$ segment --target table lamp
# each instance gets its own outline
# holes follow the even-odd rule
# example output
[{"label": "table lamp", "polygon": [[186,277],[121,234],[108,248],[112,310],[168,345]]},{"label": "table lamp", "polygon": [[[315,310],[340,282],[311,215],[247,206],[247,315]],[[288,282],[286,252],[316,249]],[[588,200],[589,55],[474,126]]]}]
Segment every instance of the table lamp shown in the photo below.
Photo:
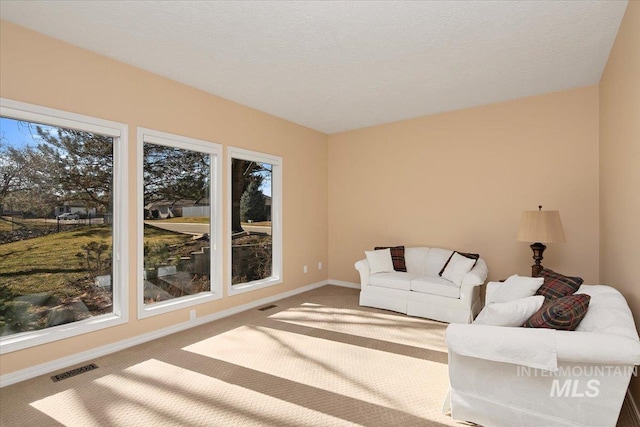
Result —
[{"label": "table lamp", "polygon": [[532,277],[537,277],[543,268],[541,261],[543,258],[543,253],[546,248],[545,243],[563,243],[566,241],[559,213],[557,210],[553,210],[543,211],[541,204],[536,211],[523,211],[517,236],[517,241],[530,242],[534,242],[530,246],[533,252],[533,258],[535,262],[532,266]]}]

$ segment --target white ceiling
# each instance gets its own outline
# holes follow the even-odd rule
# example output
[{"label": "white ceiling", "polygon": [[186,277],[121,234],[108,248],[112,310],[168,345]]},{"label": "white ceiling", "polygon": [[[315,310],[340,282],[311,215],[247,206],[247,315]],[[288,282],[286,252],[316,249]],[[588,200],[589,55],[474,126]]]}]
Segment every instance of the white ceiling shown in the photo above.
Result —
[{"label": "white ceiling", "polygon": [[330,133],[599,83],[628,1],[415,1],[411,2],[371,1],[18,1],[1,0],[0,18],[163,76],[326,133]]}]

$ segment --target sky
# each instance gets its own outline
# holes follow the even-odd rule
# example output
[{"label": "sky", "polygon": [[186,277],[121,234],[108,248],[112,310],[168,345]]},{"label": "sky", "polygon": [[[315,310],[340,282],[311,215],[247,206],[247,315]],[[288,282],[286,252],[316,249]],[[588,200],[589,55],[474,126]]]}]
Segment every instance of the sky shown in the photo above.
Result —
[{"label": "sky", "polygon": [[[2,143],[1,145],[7,145],[16,148],[21,148],[27,145],[34,147],[38,145],[39,138],[35,132],[35,129],[30,130],[26,123],[16,120],[4,117],[0,117],[0,136]],[[271,173],[264,173],[265,177],[260,188],[260,189],[264,195],[271,197],[272,193],[271,182]],[[43,127],[48,127],[47,125],[41,125]]]},{"label": "sky", "polygon": [[37,145],[38,137],[35,133],[35,129],[33,129],[33,138],[28,126],[23,122],[9,118],[1,117],[0,120],[0,136],[2,139],[2,143],[16,148],[21,148],[27,145],[34,147]]}]

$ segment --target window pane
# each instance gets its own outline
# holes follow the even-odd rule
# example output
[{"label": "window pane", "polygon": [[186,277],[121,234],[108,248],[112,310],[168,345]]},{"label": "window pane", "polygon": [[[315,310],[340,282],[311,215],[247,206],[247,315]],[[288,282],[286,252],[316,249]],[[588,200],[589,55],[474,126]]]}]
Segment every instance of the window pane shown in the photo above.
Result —
[{"label": "window pane", "polygon": [[144,251],[144,304],[150,304],[210,291],[211,265],[210,261],[211,211],[209,198],[211,181],[210,155],[192,150],[144,142],[143,147],[144,235],[143,239]]},{"label": "window pane", "polygon": [[14,120],[2,117],[0,121],[2,132],[0,143],[0,263],[0,335],[4,336],[51,327],[113,312],[112,274],[113,244],[113,175],[114,141],[112,137],[88,132]]},{"label": "window pane", "polygon": [[272,224],[271,220],[272,194],[272,180],[273,164],[232,158],[232,281],[232,285],[236,285],[268,278],[272,275],[273,263]]}]

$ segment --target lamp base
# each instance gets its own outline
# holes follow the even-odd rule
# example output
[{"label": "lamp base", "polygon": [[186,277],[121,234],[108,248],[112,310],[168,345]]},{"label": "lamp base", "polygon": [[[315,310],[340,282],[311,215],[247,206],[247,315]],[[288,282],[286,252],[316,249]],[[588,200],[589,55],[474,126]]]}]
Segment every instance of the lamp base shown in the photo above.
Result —
[{"label": "lamp base", "polygon": [[538,242],[530,245],[533,252],[533,258],[535,262],[532,266],[532,277],[538,277],[543,268],[541,264],[543,257],[543,253],[546,248],[544,244]]}]

